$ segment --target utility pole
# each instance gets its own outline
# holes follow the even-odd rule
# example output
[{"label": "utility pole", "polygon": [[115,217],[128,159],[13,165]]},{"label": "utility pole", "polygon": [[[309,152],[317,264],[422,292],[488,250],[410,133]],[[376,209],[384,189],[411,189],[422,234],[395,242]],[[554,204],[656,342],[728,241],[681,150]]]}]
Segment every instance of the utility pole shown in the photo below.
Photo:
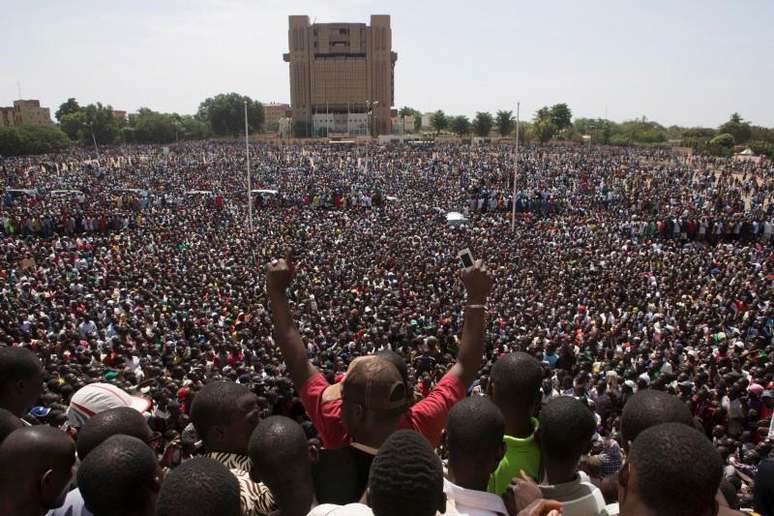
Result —
[{"label": "utility pole", "polygon": [[250,155],[248,135],[247,101],[245,99],[244,104],[245,130],[246,160],[247,176],[247,182],[248,188],[247,192],[248,196],[249,218],[249,223],[250,231],[253,232],[253,207],[252,188],[250,166]]}]

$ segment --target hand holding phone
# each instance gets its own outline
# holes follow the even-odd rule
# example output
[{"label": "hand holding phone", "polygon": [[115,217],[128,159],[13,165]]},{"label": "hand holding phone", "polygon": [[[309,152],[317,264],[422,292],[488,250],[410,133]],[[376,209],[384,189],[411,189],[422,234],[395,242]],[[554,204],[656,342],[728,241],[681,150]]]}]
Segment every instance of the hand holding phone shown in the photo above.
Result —
[{"label": "hand holding phone", "polygon": [[457,256],[460,260],[464,268],[468,268],[474,266],[474,259],[471,252],[468,248],[465,248],[460,251]]},{"label": "hand holding phone", "polygon": [[492,284],[492,280],[481,260],[472,263],[470,267],[465,268],[460,271],[460,275],[466,291],[467,297],[467,303],[470,305],[481,305],[485,304],[491,290]]}]

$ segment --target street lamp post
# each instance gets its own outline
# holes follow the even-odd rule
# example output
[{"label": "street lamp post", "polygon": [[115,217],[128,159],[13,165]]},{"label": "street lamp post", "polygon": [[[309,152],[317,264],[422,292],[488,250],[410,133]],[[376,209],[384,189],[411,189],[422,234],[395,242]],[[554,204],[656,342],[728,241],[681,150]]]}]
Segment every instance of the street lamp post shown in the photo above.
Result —
[{"label": "street lamp post", "polygon": [[93,122],[88,122],[87,124],[90,128],[96,155],[98,162],[100,159],[100,157],[98,148],[93,128]]},{"label": "street lamp post", "polygon": [[247,102],[245,99],[244,104],[245,132],[246,157],[247,179],[248,190],[247,191],[248,197],[249,219],[249,223],[250,231],[253,232],[253,206],[252,189],[250,165],[250,154],[248,136],[248,125],[247,106]]}]

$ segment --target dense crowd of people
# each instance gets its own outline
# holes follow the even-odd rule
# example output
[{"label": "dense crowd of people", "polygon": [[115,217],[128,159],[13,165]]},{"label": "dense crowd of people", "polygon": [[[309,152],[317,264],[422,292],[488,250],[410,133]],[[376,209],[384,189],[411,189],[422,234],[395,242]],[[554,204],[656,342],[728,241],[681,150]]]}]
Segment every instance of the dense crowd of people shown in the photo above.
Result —
[{"label": "dense crowd of people", "polygon": [[[32,158],[0,158],[3,195],[0,205],[0,514],[47,514],[53,516],[183,514],[381,515],[486,514],[731,514],[743,507],[774,515],[774,462],[772,458],[774,399],[774,164],[674,155],[664,150],[536,145],[522,148],[514,180],[514,149],[504,145],[252,145],[250,194],[243,145],[210,143],[104,148],[99,159],[83,151]],[[465,248],[477,259],[472,266],[461,266],[457,256]],[[454,210],[464,214],[462,225],[444,216]]]}]

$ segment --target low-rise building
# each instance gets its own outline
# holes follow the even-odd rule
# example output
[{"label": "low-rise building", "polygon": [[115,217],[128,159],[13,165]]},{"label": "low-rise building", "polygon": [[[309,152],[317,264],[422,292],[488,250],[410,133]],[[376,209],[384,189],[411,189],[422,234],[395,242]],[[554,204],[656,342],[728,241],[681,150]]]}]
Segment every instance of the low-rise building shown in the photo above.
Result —
[{"label": "low-rise building", "polygon": [[264,125],[267,131],[272,132],[279,122],[280,118],[289,118],[292,116],[291,105],[284,103],[272,103],[263,103],[264,113]]},{"label": "low-rise building", "polygon": [[14,107],[0,107],[0,128],[7,128],[14,127]]},{"label": "low-rise building", "polygon": [[0,127],[16,127],[24,125],[44,125],[52,123],[49,108],[41,107],[39,100],[15,100],[12,107],[0,107]]}]

